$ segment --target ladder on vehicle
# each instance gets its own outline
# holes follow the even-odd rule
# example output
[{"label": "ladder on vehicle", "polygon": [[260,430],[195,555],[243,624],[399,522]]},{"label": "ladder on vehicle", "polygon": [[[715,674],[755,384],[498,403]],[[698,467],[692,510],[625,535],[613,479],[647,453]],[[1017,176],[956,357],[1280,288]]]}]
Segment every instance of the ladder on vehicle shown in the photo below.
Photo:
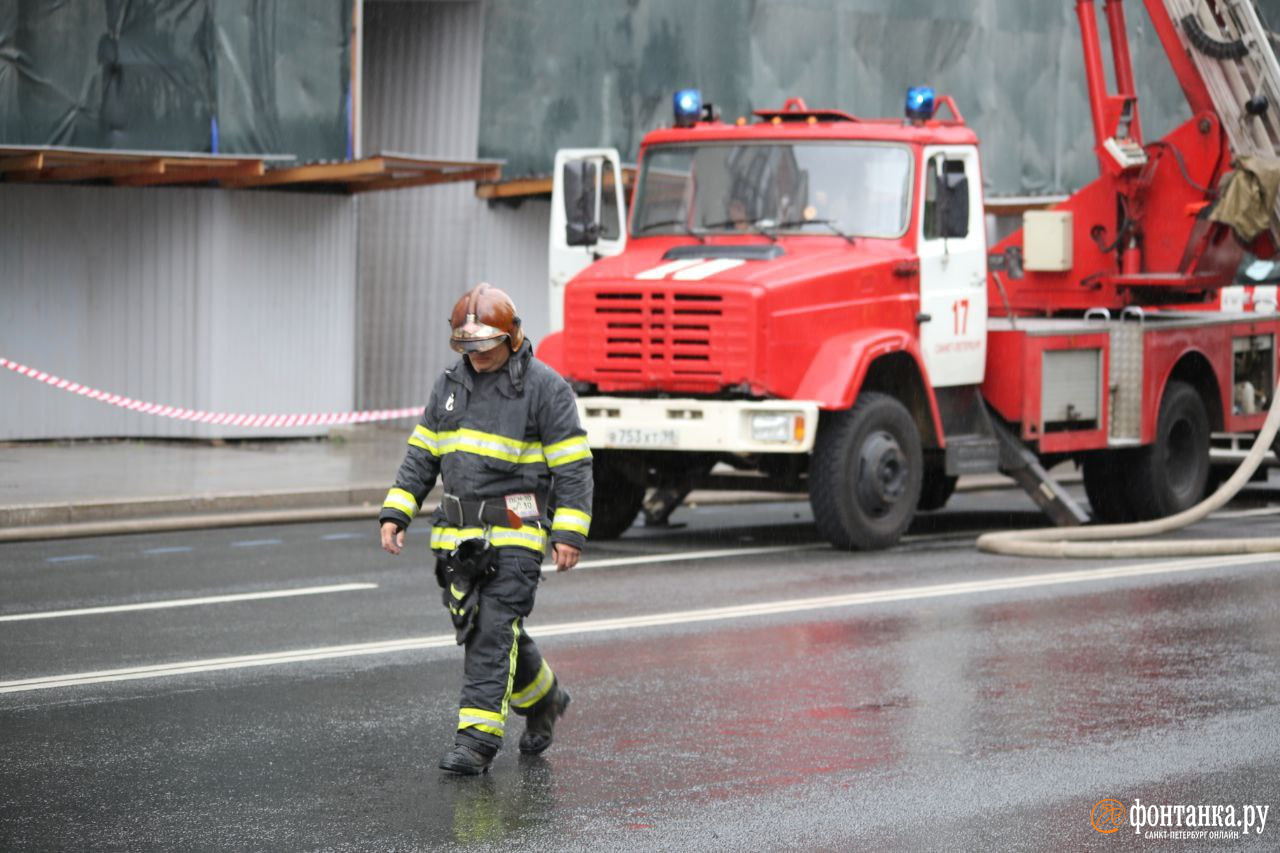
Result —
[{"label": "ladder on vehicle", "polygon": [[[1164,0],[1164,5],[1200,75],[1214,104],[1235,156],[1252,155],[1280,158],[1280,68],[1267,31],[1263,26],[1251,0]],[[1272,222],[1280,221],[1280,202],[1278,198],[1276,214]],[[1273,235],[1280,236],[1273,225]]]}]

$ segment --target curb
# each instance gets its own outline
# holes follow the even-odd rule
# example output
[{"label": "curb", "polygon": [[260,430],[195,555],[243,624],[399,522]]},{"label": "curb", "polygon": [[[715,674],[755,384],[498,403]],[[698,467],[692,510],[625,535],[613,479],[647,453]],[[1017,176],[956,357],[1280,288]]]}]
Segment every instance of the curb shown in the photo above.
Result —
[{"label": "curb", "polygon": [[261,492],[236,492],[77,502],[56,502],[0,507],[0,534],[9,528],[51,526],[202,515],[273,510],[277,511],[346,506],[380,506],[386,494],[386,485],[380,484],[334,488]]},{"label": "curb", "polygon": [[0,529],[0,543],[117,535],[274,524],[366,519],[373,523],[377,516],[378,507],[365,505],[357,507],[332,507],[271,511],[249,511],[116,520],[110,521],[73,523],[58,525],[45,525]]}]

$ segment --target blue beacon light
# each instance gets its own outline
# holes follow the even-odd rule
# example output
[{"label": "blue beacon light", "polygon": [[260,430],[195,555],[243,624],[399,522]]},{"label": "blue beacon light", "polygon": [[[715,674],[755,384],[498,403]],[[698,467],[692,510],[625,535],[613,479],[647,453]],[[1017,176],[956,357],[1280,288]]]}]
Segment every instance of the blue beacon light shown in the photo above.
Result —
[{"label": "blue beacon light", "polygon": [[923,121],[931,119],[934,112],[935,94],[933,88],[926,86],[914,86],[907,90],[905,109],[907,119]]},{"label": "blue beacon light", "polygon": [[700,93],[698,89],[684,89],[676,92],[673,101],[673,107],[675,118],[676,127],[690,127],[698,121],[702,110],[702,102]]}]

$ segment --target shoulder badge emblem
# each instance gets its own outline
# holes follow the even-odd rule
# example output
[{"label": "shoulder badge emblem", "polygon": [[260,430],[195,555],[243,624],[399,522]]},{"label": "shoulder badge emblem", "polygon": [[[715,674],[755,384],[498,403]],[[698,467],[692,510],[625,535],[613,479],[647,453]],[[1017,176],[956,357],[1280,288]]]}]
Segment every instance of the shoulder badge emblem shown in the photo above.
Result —
[{"label": "shoulder badge emblem", "polygon": [[455,398],[455,394],[451,392],[445,403],[445,411],[453,411],[454,407]]}]

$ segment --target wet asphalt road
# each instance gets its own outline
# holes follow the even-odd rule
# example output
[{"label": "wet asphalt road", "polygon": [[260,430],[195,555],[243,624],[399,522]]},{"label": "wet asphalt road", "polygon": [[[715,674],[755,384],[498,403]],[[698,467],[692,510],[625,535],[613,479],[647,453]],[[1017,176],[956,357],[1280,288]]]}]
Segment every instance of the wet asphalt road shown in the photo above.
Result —
[{"label": "wet asphalt road", "polygon": [[[434,764],[450,743],[462,663],[427,564],[423,530],[399,559],[381,553],[371,524],[302,525],[3,545],[0,556],[0,849],[674,850],[769,849],[1280,849],[1280,559],[1154,560],[1147,574],[1134,573],[1139,561],[1035,561],[979,555],[970,544],[978,531],[1040,523],[1015,492],[961,494],[947,511],[921,519],[903,544],[890,552],[848,555],[818,545],[805,503],[680,509],[671,530],[633,530],[620,541],[593,546],[580,570],[546,578],[529,629],[574,697],[551,751],[532,760],[505,749],[486,778],[444,776]],[[1089,826],[1092,805],[1105,798],[1149,804],[1269,805],[1267,830],[1228,841],[1150,841],[1125,828],[1104,836]],[[1280,510],[1245,504],[1186,535],[1263,535],[1280,523]],[[179,600],[184,606],[49,614]]]}]

